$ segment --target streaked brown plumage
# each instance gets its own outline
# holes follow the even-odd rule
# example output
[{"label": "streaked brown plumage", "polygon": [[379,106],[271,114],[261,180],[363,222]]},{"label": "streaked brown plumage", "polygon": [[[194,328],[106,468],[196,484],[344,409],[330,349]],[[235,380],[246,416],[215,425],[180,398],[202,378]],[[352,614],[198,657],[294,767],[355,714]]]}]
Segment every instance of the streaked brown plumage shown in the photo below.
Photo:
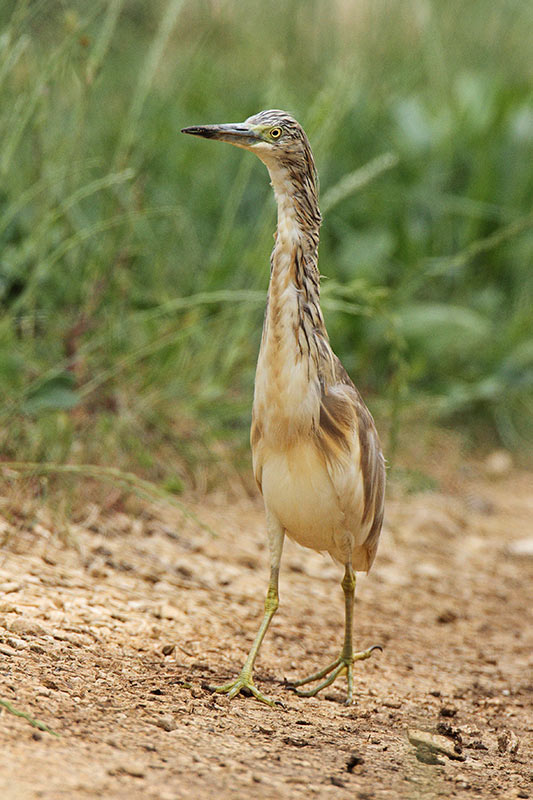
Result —
[{"label": "streaked brown plumage", "polygon": [[278,605],[278,577],[284,534],[312,549],[327,552],[346,567],[342,586],[345,594],[346,618],[344,646],[338,659],[308,678],[294,683],[293,688],[311,681],[323,680],[316,688],[306,692],[296,689],[300,695],[314,695],[345,671],[348,677],[348,704],[353,700],[353,661],[366,659],[377,646],[354,654],[352,640],[355,571],[369,570],[374,559],[383,520],[385,465],[373,420],[360,395],[331,348],[319,303],[318,243],[321,219],[318,203],[317,176],[311,149],[304,131],[295,119],[280,110],[263,111],[238,125],[205,126],[183,129],[186,133],[226,141],[255,152],[268,168],[278,207],[278,225],[271,260],[271,277],[256,375],[251,434],[254,475],[264,498],[271,555],[271,574],[263,621],[238,679],[216,689],[232,696],[247,688],[260,700],[271,703],[253,684],[252,670],[261,642]]}]

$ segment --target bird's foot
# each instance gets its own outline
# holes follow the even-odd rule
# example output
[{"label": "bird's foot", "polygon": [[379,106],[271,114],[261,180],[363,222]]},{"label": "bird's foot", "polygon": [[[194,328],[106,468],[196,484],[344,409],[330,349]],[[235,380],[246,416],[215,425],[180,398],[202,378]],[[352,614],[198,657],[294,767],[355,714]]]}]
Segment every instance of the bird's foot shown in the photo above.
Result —
[{"label": "bird's foot", "polygon": [[209,690],[215,693],[221,693],[226,694],[231,700],[241,692],[248,696],[252,695],[260,701],[272,707],[277,706],[284,706],[280,701],[271,699],[264,695],[254,684],[251,676],[248,672],[243,670],[235,680],[220,686],[208,686]]},{"label": "bird's foot", "polygon": [[[353,665],[355,661],[364,660],[368,659],[374,650],[382,650],[382,645],[374,645],[363,651],[353,653],[349,656],[342,654],[334,661],[321,670],[303,679],[291,683],[290,686],[300,697],[311,697],[315,696],[323,689],[330,685],[341,675],[346,673],[348,685],[348,693],[345,705],[351,705],[353,701]],[[301,691],[298,687],[315,681],[322,681],[315,688]]]}]

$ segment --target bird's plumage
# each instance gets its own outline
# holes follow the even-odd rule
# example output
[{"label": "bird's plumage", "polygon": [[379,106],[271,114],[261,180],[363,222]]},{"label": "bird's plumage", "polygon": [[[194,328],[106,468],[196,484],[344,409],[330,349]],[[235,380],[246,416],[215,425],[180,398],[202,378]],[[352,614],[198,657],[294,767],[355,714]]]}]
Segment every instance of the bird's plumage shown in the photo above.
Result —
[{"label": "bird's plumage", "polygon": [[321,218],[318,203],[318,180],[312,152],[305,132],[294,118],[280,110],[267,110],[248,118],[244,123],[188,128],[185,132],[232,143],[256,153],[268,168],[278,207],[278,219],[262,338],[256,372],[251,434],[254,475],[264,498],[271,555],[271,575],[263,622],[239,678],[219,689],[233,696],[246,687],[264,702],[271,702],[253,685],[252,670],[259,647],[278,604],[278,577],[284,534],[310,549],[327,552],[345,566],[346,627],[344,647],[338,660],[296,686],[331,675],[310,695],[331,683],[344,669],[348,674],[348,702],[352,702],[353,661],[368,658],[375,647],[354,654],[352,644],[353,601],[355,584],[354,570],[368,570],[374,560],[383,518],[385,482],[385,465],[372,416],[330,345],[320,306],[320,277],[318,267],[318,249]]},{"label": "bird's plumage", "polygon": [[304,546],[327,551],[344,565],[350,557],[355,570],[368,570],[374,558],[383,517],[385,467],[374,422],[360,395],[331,348],[319,303],[320,279],[318,268],[318,244],[321,219],[318,207],[316,171],[308,140],[298,123],[283,112],[268,111],[251,118],[252,123],[278,125],[291,132],[282,157],[272,153],[260,155],[269,169],[278,204],[278,225],[275,245],[271,257],[271,276],[261,346],[257,365],[251,437],[254,473],[268,509],[276,516],[288,535]]}]

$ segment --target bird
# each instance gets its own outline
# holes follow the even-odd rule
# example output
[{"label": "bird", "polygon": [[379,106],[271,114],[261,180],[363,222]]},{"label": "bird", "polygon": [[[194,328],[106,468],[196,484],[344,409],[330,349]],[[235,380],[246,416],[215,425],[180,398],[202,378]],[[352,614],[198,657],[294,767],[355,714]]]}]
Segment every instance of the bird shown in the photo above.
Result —
[{"label": "bird", "polygon": [[321,670],[288,685],[301,697],[313,697],[345,673],[347,677],[347,706],[354,701],[354,662],[366,659],[382,645],[374,645],[362,651],[354,651],[353,638],[356,571],[369,571],[375,557],[383,521],[386,474],[385,463],[375,423],[361,396],[332,349],[320,305],[320,280],[318,252],[321,217],[318,201],[318,176],[308,136],[293,116],[279,109],[261,111],[240,123],[212,124],[182,128],[182,133],[228,143],[255,153],[268,169],[277,204],[277,227],[270,262],[270,280],[256,372],[250,437],[254,476],[264,501],[270,557],[270,575],[263,619],[242,670],[234,680],[211,689],[233,698],[241,692],[271,706],[280,703],[267,696],[254,684],[253,671],[259,649],[279,604],[279,571],[285,536],[314,551],[327,552],[345,568],[341,583],[345,601],[344,641],[339,656]]}]

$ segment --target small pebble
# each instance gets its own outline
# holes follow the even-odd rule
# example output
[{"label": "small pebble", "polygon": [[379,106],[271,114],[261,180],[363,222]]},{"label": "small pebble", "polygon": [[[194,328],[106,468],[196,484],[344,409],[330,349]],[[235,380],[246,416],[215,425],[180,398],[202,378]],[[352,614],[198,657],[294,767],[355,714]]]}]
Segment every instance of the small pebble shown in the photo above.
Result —
[{"label": "small pebble", "polygon": [[134,761],[121,761],[114,769],[110,770],[110,774],[120,774],[120,773],[128,775],[132,777],[143,778],[145,774],[145,769]]},{"label": "small pebble", "polygon": [[310,743],[308,740],[302,737],[285,736],[282,741],[289,746],[298,747],[307,747]]},{"label": "small pebble", "polygon": [[36,622],[32,620],[20,618],[16,618],[9,626],[10,632],[22,635],[35,635],[40,636],[46,634],[46,631]]},{"label": "small pebble", "polygon": [[443,754],[454,760],[465,761],[465,757],[461,752],[457,744],[444,736],[416,729],[409,729],[407,734],[409,740],[418,750],[423,749],[429,750],[435,753]]},{"label": "small pebble", "polygon": [[490,476],[496,478],[503,477],[511,471],[513,467],[513,460],[509,452],[502,450],[495,450],[486,459],[484,464],[486,473]]},{"label": "small pebble", "polygon": [[524,557],[533,557],[533,537],[525,538],[515,540],[507,545],[507,552],[511,555],[519,558]]},{"label": "small pebble", "polygon": [[18,650],[27,649],[28,645],[24,640],[20,639],[15,639],[11,637],[6,640],[6,642],[9,646],[14,648]]},{"label": "small pebble", "polygon": [[462,740],[461,733],[450,725],[443,722],[439,722],[436,727],[436,732],[439,734],[447,737],[453,739],[460,744]]},{"label": "small pebble", "polygon": [[273,728],[269,728],[259,725],[255,725],[257,726],[253,726],[252,731],[255,732],[260,733],[264,735],[270,736],[275,732]]},{"label": "small pebble", "polygon": [[165,716],[158,717],[152,720],[153,724],[159,727],[168,732],[175,730],[178,727],[173,717],[169,715],[163,715]]},{"label": "small pebble", "polygon": [[364,762],[364,758],[357,753],[353,753],[349,758],[346,763],[346,768],[348,772],[352,773],[356,767],[361,766]]},{"label": "small pebble", "polygon": [[115,736],[108,736],[105,741],[108,745],[114,748],[118,748],[119,746],[118,740],[117,740]]},{"label": "small pebble", "polygon": [[472,512],[485,515],[493,514],[495,510],[494,504],[486,498],[481,496],[471,495],[466,498],[467,508]]},{"label": "small pebble", "polygon": [[498,738],[498,751],[503,754],[507,751],[512,755],[516,755],[518,751],[520,743],[516,735],[513,731],[503,731]]},{"label": "small pebble", "polygon": [[449,707],[442,707],[439,712],[439,713],[442,717],[451,718],[457,715],[457,709]]},{"label": "small pebble", "polygon": [[6,594],[19,591],[22,587],[22,585],[11,581],[8,581],[0,584],[0,593],[5,595]]},{"label": "small pebble", "polygon": [[466,745],[464,746],[470,749],[487,751],[488,747],[480,740],[473,740],[473,741]]},{"label": "small pebble", "polygon": [[226,695],[221,694],[213,693],[210,698],[211,705],[213,705],[224,708],[229,708],[231,704],[230,698]]},{"label": "small pebble", "polygon": [[437,622],[440,624],[448,624],[453,622],[457,620],[457,614],[451,610],[446,610],[440,614],[437,618]]}]

